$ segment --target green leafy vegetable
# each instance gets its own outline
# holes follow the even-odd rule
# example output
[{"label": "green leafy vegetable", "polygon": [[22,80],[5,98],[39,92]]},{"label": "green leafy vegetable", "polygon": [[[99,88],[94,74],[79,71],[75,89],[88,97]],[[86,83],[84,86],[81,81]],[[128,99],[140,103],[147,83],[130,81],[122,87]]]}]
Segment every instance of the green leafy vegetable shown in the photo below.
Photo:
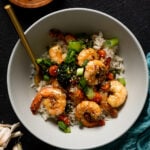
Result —
[{"label": "green leafy vegetable", "polygon": [[119,44],[119,42],[118,38],[111,38],[113,39],[106,40],[104,44],[104,47],[108,47],[111,48]]},{"label": "green leafy vegetable", "polygon": [[82,90],[83,90],[88,99],[92,99],[93,98],[95,94],[93,88],[89,86],[88,85],[86,79],[83,77],[81,77],[79,81],[79,85]]},{"label": "green leafy vegetable", "polygon": [[63,132],[67,133],[71,133],[71,128],[64,123],[63,121],[58,121],[58,126]]},{"label": "green leafy vegetable", "polygon": [[45,81],[49,81],[50,80],[50,76],[48,74],[44,74],[43,77],[43,78]]},{"label": "green leafy vegetable", "polygon": [[68,49],[71,49],[77,51],[75,52],[80,52],[81,50],[82,48],[83,50],[83,41],[70,41],[68,45]]},{"label": "green leafy vegetable", "polygon": [[47,68],[49,68],[52,64],[51,60],[49,59],[43,58],[40,58],[36,59],[37,64],[41,67],[42,70],[47,70]]},{"label": "green leafy vegetable", "polygon": [[65,59],[65,62],[66,64],[75,63],[76,59],[76,51],[72,49],[68,49],[68,51],[67,55]]},{"label": "green leafy vegetable", "polygon": [[66,87],[70,84],[71,78],[75,77],[76,75],[76,71],[77,67],[76,62],[76,56],[77,52],[75,48],[76,48],[76,44],[79,45],[76,43],[68,42],[71,43],[69,47],[71,47],[68,50],[67,55],[64,62],[63,63],[59,65],[58,69],[57,76],[58,81],[62,87]]},{"label": "green leafy vegetable", "polygon": [[85,78],[83,77],[81,77],[79,81],[79,87],[80,85],[81,89],[85,90],[83,89],[86,89],[87,85],[87,82]]},{"label": "green leafy vegetable", "polygon": [[126,83],[125,78],[118,78],[118,81],[124,85],[125,87]]},{"label": "green leafy vegetable", "polygon": [[82,76],[84,72],[84,68],[82,67],[80,68],[78,68],[76,74],[78,76]]},{"label": "green leafy vegetable", "polygon": [[88,99],[93,99],[95,94],[93,88],[91,87],[86,87],[85,93]]},{"label": "green leafy vegetable", "polygon": [[91,39],[91,35],[89,34],[83,33],[78,34],[76,35],[77,39],[83,42],[82,48],[86,48],[93,47],[93,40]]},{"label": "green leafy vegetable", "polygon": [[87,59],[83,62],[82,67],[85,67],[89,61],[89,60],[88,61]]},{"label": "green leafy vegetable", "polygon": [[68,64],[66,63],[62,63],[58,68],[57,77],[58,81],[62,87],[67,87],[70,83],[71,78],[72,78],[76,75],[76,71],[77,67],[76,64],[72,63]]},{"label": "green leafy vegetable", "polygon": [[48,74],[48,69],[52,64],[53,66],[53,64],[50,59],[44,58],[40,58],[36,59],[37,64],[40,66],[42,75],[44,80],[47,81],[50,79],[49,72]]}]

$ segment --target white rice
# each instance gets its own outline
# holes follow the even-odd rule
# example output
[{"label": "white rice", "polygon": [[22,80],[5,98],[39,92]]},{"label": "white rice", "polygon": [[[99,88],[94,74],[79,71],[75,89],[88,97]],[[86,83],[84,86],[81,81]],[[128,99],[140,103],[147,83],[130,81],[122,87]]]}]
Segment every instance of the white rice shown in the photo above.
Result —
[{"label": "white rice", "polygon": [[101,33],[100,31],[98,35],[94,35],[92,36],[93,44],[93,48],[97,50],[101,49],[102,45],[104,44],[105,40],[103,37],[102,31]]},{"label": "white rice", "polygon": [[[113,70],[113,68],[119,70],[120,74],[117,74],[117,77],[123,77],[123,76],[125,69],[123,62],[123,58],[117,55],[117,53],[119,49],[118,48],[120,47],[116,46],[112,48],[105,47],[107,48],[102,48],[105,50],[106,54],[107,57],[111,57],[112,61],[111,59],[111,66],[110,66]],[[101,49],[105,41],[106,41],[103,37],[103,33],[101,32],[100,31],[98,35],[93,35],[93,38],[92,39],[94,40],[93,44],[93,48],[97,50]]]},{"label": "white rice", "polygon": [[44,120],[47,121],[50,117],[50,116],[45,108],[45,107],[42,106],[44,105],[40,105],[40,109],[39,107],[38,111],[41,115]]},{"label": "white rice", "polygon": [[[111,68],[112,68],[116,69],[120,71],[120,74],[117,74],[116,78],[123,77],[124,77],[124,70],[125,70],[123,62],[123,58],[117,55],[118,48],[117,46],[113,48],[104,48],[104,49],[106,52],[107,57],[111,57]],[[98,35],[94,35],[92,36],[93,42],[93,48],[97,50],[101,49],[103,45],[106,40],[103,37],[102,31],[101,33],[100,31]],[[78,124],[79,124],[75,117],[75,108],[73,102],[71,100],[67,100],[67,103],[72,106],[70,107],[71,109],[69,113],[69,117],[72,126]],[[35,70],[33,65],[31,65],[31,74],[30,78],[33,80],[33,84],[32,82],[31,87],[35,89],[38,92],[42,87],[46,85],[46,81],[42,81],[40,82],[38,87],[35,86],[33,77],[34,77]],[[52,116],[49,115],[47,111],[43,106],[44,105],[40,105],[40,107],[38,111],[41,115],[45,121],[52,117]],[[60,41],[56,44],[62,45],[60,46],[63,47],[64,52],[65,51],[67,50],[67,46],[64,42]],[[41,56],[44,58],[49,58],[48,52],[46,52]],[[106,117],[104,116],[103,116],[104,118]]]},{"label": "white rice", "polygon": [[121,71],[122,72],[124,72],[125,69],[123,63],[123,58],[119,57],[121,56],[115,55],[114,56],[112,59],[111,64],[111,68],[114,68]]}]

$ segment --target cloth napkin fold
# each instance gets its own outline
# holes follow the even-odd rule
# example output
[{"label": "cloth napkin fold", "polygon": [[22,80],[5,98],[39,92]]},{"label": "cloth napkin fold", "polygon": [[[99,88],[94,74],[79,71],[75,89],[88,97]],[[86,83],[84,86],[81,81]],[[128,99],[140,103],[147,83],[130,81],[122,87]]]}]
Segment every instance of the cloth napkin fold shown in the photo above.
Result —
[{"label": "cloth napkin fold", "polygon": [[[149,86],[147,99],[143,110],[140,116],[136,122],[122,137],[115,141],[107,145],[100,148],[95,149],[98,150],[150,150],[150,83],[149,84]],[[149,82],[150,82],[150,52],[146,55],[147,63],[149,71]]]}]

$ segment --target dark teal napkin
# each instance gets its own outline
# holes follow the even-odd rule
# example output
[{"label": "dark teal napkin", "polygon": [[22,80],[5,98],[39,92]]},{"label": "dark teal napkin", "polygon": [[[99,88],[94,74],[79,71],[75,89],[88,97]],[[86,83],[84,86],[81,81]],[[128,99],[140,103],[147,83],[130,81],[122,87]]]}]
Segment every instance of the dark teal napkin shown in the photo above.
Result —
[{"label": "dark teal napkin", "polygon": [[[100,148],[95,149],[98,150],[150,150],[150,85],[149,83],[148,96],[146,102],[146,103],[142,112],[140,116],[134,125],[129,129],[127,133],[125,133],[122,137],[115,141],[107,145]],[[150,80],[150,52],[149,52],[146,57],[149,71],[149,82]]]}]

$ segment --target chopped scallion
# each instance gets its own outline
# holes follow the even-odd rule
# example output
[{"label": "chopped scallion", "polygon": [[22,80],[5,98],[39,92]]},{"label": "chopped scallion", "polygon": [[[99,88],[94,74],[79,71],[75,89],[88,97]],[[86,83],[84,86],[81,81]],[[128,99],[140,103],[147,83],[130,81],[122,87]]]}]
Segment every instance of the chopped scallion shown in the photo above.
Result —
[{"label": "chopped scallion", "polygon": [[81,41],[70,41],[68,47],[68,49],[71,49],[77,51],[75,52],[80,52],[80,51],[82,48],[83,42]]},{"label": "chopped scallion", "polygon": [[119,42],[118,38],[111,38],[113,39],[106,40],[104,44],[105,47],[107,47],[111,48],[118,45],[119,43]]},{"label": "chopped scallion", "polygon": [[45,81],[49,81],[50,79],[50,78],[46,73],[44,76],[43,74],[43,78]]},{"label": "chopped scallion", "polygon": [[64,123],[63,121],[58,121],[58,126],[63,132],[67,133],[71,133],[71,128]]},{"label": "chopped scallion", "polygon": [[126,83],[125,78],[118,78],[118,81],[124,85],[125,87]]},{"label": "chopped scallion", "polygon": [[86,79],[83,77],[81,77],[79,81],[79,85],[83,90],[86,89],[87,83]]},{"label": "chopped scallion", "polygon": [[93,99],[95,94],[93,90],[93,88],[89,87],[88,88],[87,86],[86,91],[85,93],[88,99]]},{"label": "chopped scallion", "polygon": [[76,74],[78,76],[82,76],[84,72],[84,68],[78,68]]},{"label": "chopped scallion", "polygon": [[89,60],[88,61],[87,59],[83,62],[82,67],[85,67],[89,61]]}]

